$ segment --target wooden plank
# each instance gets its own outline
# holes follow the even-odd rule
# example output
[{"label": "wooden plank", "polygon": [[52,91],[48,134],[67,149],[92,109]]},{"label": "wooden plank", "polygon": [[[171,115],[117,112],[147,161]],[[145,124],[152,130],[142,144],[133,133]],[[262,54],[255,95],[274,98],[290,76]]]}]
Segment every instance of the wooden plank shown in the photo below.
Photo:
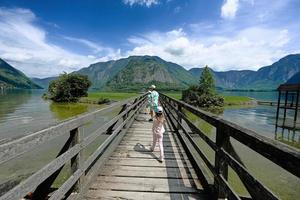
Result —
[{"label": "wooden plank", "polygon": [[[157,156],[158,156],[156,152],[155,153],[151,152],[144,152],[144,153],[133,151],[121,152],[115,151],[112,155],[112,157],[125,158],[139,158],[150,159],[157,158]],[[173,153],[164,153],[165,159],[188,159],[187,155],[184,153],[175,152]]]},{"label": "wooden plank", "polygon": [[197,177],[195,171],[190,167],[175,167],[177,168],[171,167],[152,167],[130,166],[111,166],[107,165],[100,171],[99,175],[102,176],[119,176],[130,177],[151,178],[170,178],[193,179],[197,180]]},{"label": "wooden plank", "polygon": [[[160,186],[165,188],[160,190],[160,191],[165,192],[171,192],[169,189],[170,186],[185,187],[190,187],[188,188],[195,187],[193,191],[197,190],[197,191],[202,189],[201,184],[197,185],[196,184],[192,178],[183,178],[179,177],[171,178],[166,178],[154,177],[156,178],[150,177],[131,177],[105,176],[98,176],[96,182],[98,183],[102,182],[113,183],[123,183],[147,185],[151,188],[152,187],[148,185],[154,185]],[[93,187],[93,185],[90,187],[93,188],[97,189],[97,187]],[[182,191],[185,192],[189,192],[187,191]],[[177,191],[172,191],[175,192]]]},{"label": "wooden plank", "polygon": [[123,158],[113,158],[111,157],[107,162],[106,164],[109,165],[115,165],[134,166],[143,166],[150,167],[148,166],[155,167],[191,167],[191,165],[188,161],[176,160],[165,160],[165,162],[161,163],[154,159],[148,160],[150,159]]},{"label": "wooden plank", "polygon": [[[159,155],[158,146],[153,153],[149,151],[150,145],[152,141],[152,124],[148,122],[135,121],[132,125],[115,151],[106,162],[104,167],[100,170],[99,175],[86,194],[86,199],[114,199],[118,198],[133,199],[164,199],[164,195],[166,199],[201,199],[203,189],[194,170],[182,148],[178,140],[177,136],[170,132],[166,132],[164,139],[164,143],[165,161],[162,163],[158,162],[157,157]],[[140,113],[139,117],[144,116]]]},{"label": "wooden plank", "polygon": [[176,179],[154,178],[148,178],[126,177],[118,177],[103,176],[99,177],[97,181],[91,185],[90,189],[96,189],[98,188],[110,190],[123,190],[147,192],[166,192],[187,193],[198,193],[200,188],[198,189],[196,185],[193,180],[187,179]]},{"label": "wooden plank", "polygon": [[[150,145],[143,145],[138,148],[133,147],[135,146],[129,145],[119,145],[116,149],[116,151],[130,151],[134,150],[138,152],[150,152]],[[183,150],[178,147],[173,147],[167,146],[169,147],[164,147],[164,153],[181,152],[183,152],[181,151]],[[159,151],[158,148],[155,148],[154,152],[158,152]]]},{"label": "wooden plank", "polygon": [[[132,146],[139,145],[142,143],[138,141],[121,141],[120,145],[130,145]],[[170,142],[167,141],[163,141],[163,147],[180,147],[180,145],[174,144]],[[142,145],[146,146],[150,146],[152,143],[151,139],[150,141],[143,142],[145,143],[143,144]]]},{"label": "wooden plank", "polygon": [[168,193],[160,193],[144,192],[124,191],[101,190],[90,190],[88,194],[86,195],[85,200],[105,199],[108,200],[124,199],[129,200],[202,200],[207,198],[207,195],[203,194],[196,194]]},{"label": "wooden plank", "polygon": [[[122,139],[125,141],[152,141],[153,137],[152,134],[150,135],[127,135]],[[171,136],[164,135],[163,137],[163,141],[171,141],[175,142],[173,137],[169,137]]]}]

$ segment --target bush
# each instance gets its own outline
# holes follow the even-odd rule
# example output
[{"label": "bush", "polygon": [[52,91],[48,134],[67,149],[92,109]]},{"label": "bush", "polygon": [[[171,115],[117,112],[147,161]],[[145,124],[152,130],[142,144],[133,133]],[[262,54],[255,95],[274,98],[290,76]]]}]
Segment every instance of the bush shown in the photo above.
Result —
[{"label": "bush", "polygon": [[98,99],[97,104],[103,104],[111,102],[110,101],[110,99],[101,97],[101,98]]},{"label": "bush", "polygon": [[65,73],[61,75],[56,79],[49,84],[48,91],[49,95],[48,95],[50,99],[56,102],[77,102],[81,96],[82,97],[87,96],[87,92],[89,87],[91,86],[91,82],[89,81],[87,76],[78,74],[69,74]]},{"label": "bush", "polygon": [[189,104],[199,107],[203,107],[206,108],[214,106],[224,106],[224,99],[221,97],[215,94],[207,94],[200,92],[200,89],[196,86],[191,86],[190,88],[184,91],[183,92],[182,99]]}]

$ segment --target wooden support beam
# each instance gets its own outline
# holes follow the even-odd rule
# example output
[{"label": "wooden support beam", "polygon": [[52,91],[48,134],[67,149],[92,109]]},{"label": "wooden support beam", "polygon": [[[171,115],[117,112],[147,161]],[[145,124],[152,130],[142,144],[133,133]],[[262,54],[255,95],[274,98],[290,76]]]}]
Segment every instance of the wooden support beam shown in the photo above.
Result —
[{"label": "wooden support beam", "polygon": [[276,117],[276,127],[277,129],[279,115],[280,109],[281,94],[281,91],[279,91],[278,98],[277,108]]},{"label": "wooden support beam", "polygon": [[299,102],[299,91],[297,91],[296,100],[296,107],[294,117],[294,123],[296,123],[297,119],[298,110]]},{"label": "wooden support beam", "polygon": [[[217,173],[217,174],[221,174],[226,181],[228,180],[228,164],[223,156],[220,151],[221,148],[225,149],[227,151],[229,150],[230,136],[226,127],[221,124],[220,124],[215,128],[217,128],[216,135],[216,144],[218,148],[218,149],[215,153],[215,169]],[[215,178],[215,185],[217,194],[217,198],[227,198],[227,195],[223,189],[223,187],[219,185],[218,179],[217,181]]]},{"label": "wooden support beam", "polygon": [[285,93],[285,98],[284,111],[283,124],[285,122],[286,116],[287,105],[288,97],[289,92],[287,90]]},{"label": "wooden support beam", "polygon": [[[82,149],[78,154],[71,159],[71,170],[72,174],[75,174],[76,171],[83,168],[83,154]],[[81,143],[83,139],[82,137],[82,133],[78,130],[80,129],[78,128],[75,129],[70,131],[70,135],[73,135],[72,139],[73,137],[72,144],[70,145],[74,146]],[[83,184],[84,180],[84,175],[80,177],[74,186],[72,190],[77,193],[80,193],[82,188],[81,185]]]},{"label": "wooden support beam", "polygon": [[[52,185],[60,173],[64,166],[64,165],[61,167],[36,188],[32,195],[32,200],[38,200],[45,199],[50,192],[50,189]],[[57,158],[64,153],[69,149],[72,142],[74,138],[74,135],[70,134],[69,138],[68,139],[56,157]]]}]

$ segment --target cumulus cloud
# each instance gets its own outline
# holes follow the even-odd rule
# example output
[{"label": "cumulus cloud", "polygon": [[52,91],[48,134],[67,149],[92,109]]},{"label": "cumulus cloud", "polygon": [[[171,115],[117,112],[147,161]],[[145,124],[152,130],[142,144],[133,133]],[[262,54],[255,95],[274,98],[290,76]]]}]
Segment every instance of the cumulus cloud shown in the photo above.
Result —
[{"label": "cumulus cloud", "polygon": [[229,37],[214,35],[203,37],[191,37],[181,29],[173,30],[165,33],[159,32],[148,33],[140,37],[132,37],[128,40],[135,46],[132,50],[128,51],[128,55],[157,55],[165,59],[182,65],[187,68],[196,67],[201,67],[208,65],[216,70],[222,71],[236,69],[236,70],[249,69],[255,70],[262,66],[270,64],[275,60],[287,54],[284,50],[285,45],[289,42],[289,32],[285,29],[267,29],[259,27],[250,27],[237,32],[234,36]]},{"label": "cumulus cloud", "polygon": [[147,6],[145,7],[150,7],[154,5],[159,4],[159,0],[123,0],[124,3],[129,5],[132,6],[136,4],[136,5]]},{"label": "cumulus cloud", "polygon": [[[1,29],[0,34],[0,57],[6,60],[11,64],[15,66],[22,71],[23,71],[29,76],[45,77],[47,76],[56,75],[64,71],[69,72],[88,65],[99,60],[118,58],[120,53],[118,50],[114,51],[111,49],[105,51],[105,56],[97,56],[97,58],[78,54],[69,51],[59,46],[50,43],[47,39],[47,32],[42,28],[37,26],[36,23],[37,18],[34,13],[27,9],[18,8],[14,9],[0,8],[0,25]],[[70,40],[83,43],[91,48],[95,51],[103,51],[102,47],[87,40],[67,37]]]},{"label": "cumulus cloud", "polygon": [[239,4],[239,0],[224,0],[224,2],[221,8],[221,17],[225,19],[231,19],[235,18],[237,10],[238,10]]}]

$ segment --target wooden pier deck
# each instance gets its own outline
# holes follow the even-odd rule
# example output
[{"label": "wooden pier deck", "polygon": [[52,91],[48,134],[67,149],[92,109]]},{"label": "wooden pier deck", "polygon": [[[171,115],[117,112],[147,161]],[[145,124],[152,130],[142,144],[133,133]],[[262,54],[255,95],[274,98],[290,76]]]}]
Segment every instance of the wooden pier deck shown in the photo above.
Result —
[{"label": "wooden pier deck", "polygon": [[155,199],[159,200],[168,199],[206,199],[202,186],[191,164],[188,159],[186,154],[174,132],[168,126],[164,135],[163,146],[164,144],[165,161],[162,163],[158,161],[159,153],[158,146],[153,153],[149,151],[152,140],[151,123],[146,120],[150,117],[140,112],[116,149],[101,169],[96,179],[91,185],[85,196],[85,200],[100,199],[135,199],[139,200],[144,199],[150,200]]}]

